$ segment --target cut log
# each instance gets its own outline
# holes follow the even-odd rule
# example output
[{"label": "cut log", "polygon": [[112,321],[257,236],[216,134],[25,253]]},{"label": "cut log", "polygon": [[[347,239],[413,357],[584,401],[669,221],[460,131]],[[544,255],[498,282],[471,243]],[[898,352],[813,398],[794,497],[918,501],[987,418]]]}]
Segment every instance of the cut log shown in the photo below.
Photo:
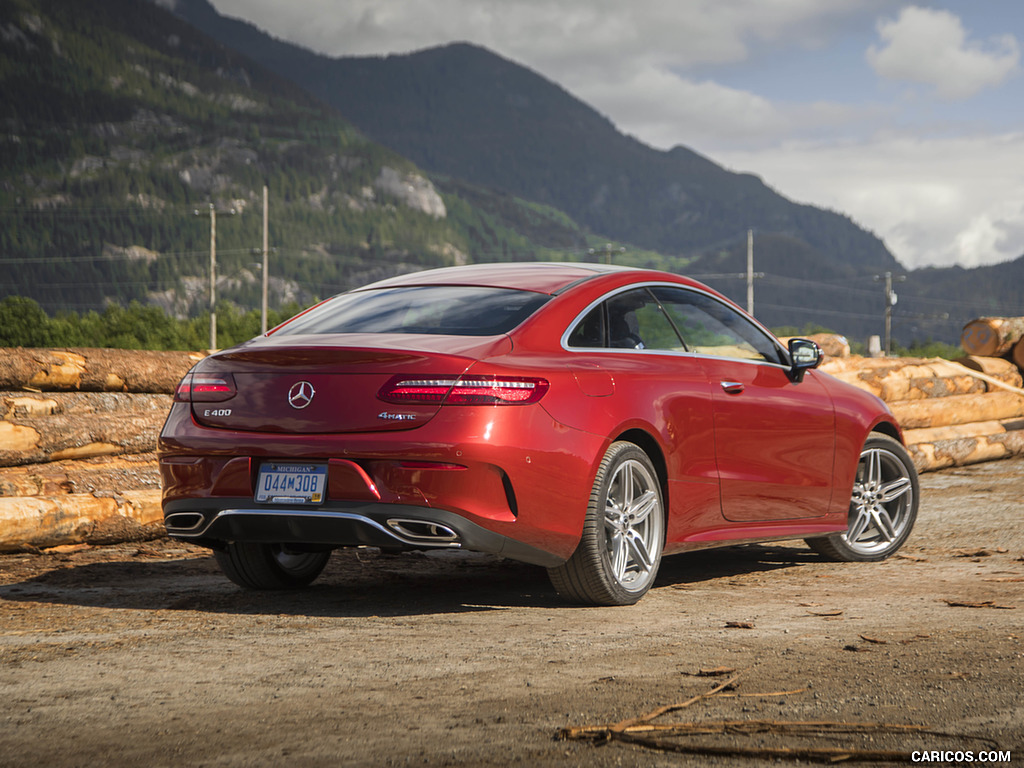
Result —
[{"label": "cut log", "polygon": [[1011,353],[1011,358],[1015,365],[1024,373],[1024,339],[1020,339],[1014,346]]},{"label": "cut log", "polygon": [[51,415],[83,415],[94,414],[98,417],[115,417],[120,413],[151,411],[167,414],[172,402],[172,397],[164,394],[148,394],[81,392],[34,394],[22,392],[0,392],[0,419],[12,419],[30,417],[43,417]]},{"label": "cut log", "polygon": [[927,363],[931,358],[875,358],[850,355],[846,358],[829,358],[822,363],[821,369],[833,375],[854,371],[859,372],[887,370],[895,370],[910,365],[917,365]]},{"label": "cut log", "polygon": [[842,361],[837,365],[826,365],[825,371],[840,379],[873,393],[887,402],[891,402],[978,393],[984,393],[1000,383],[1012,389],[1021,387],[1020,372],[1011,366],[992,375],[966,369],[962,366],[939,358],[925,359],[888,359],[883,362],[874,361],[855,366]]},{"label": "cut log", "polygon": [[149,453],[138,455],[108,456],[0,468],[0,497],[33,496],[57,496],[65,494],[111,491],[159,490],[160,481],[156,455]]},{"label": "cut log", "polygon": [[119,411],[115,413],[61,413],[38,416],[12,416],[0,421],[0,466],[10,466],[106,455],[147,453],[155,451],[157,438],[166,416],[167,409]]},{"label": "cut log", "polygon": [[83,542],[101,544],[155,538],[164,534],[159,490],[146,490],[105,495],[77,494],[49,497],[0,498],[0,552],[24,550]]},{"label": "cut log", "polygon": [[965,356],[953,361],[967,368],[993,377],[1012,385],[1020,387],[1023,381],[1019,368],[1013,362],[1005,358],[999,357]]},{"label": "cut log", "polygon": [[933,365],[924,363],[839,371],[832,374],[838,378],[866,390],[888,402],[986,392],[988,388],[986,383],[965,373],[957,375],[947,370],[942,372]]},{"label": "cut log", "polygon": [[1024,337],[1024,317],[985,317],[973,320],[964,326],[961,337],[961,346],[970,355],[994,357],[1002,356],[1009,352],[1015,343]]},{"label": "cut log", "polygon": [[172,394],[179,381],[190,368],[203,357],[203,353],[76,348],[58,349],[15,348],[0,348],[0,390],[78,391],[99,392],[127,392]]},{"label": "cut log", "polygon": [[889,405],[898,422],[905,430],[942,427],[986,421],[1012,419],[1024,417],[1024,397],[1010,392],[995,391],[982,395],[958,395],[950,397],[891,402]]},{"label": "cut log", "polygon": [[904,432],[905,441],[909,444],[934,443],[941,441],[993,436],[1024,429],[1024,420],[1016,419],[1008,420],[995,420],[948,426],[916,429],[909,429]]},{"label": "cut log", "polygon": [[1017,455],[1024,455],[1024,430],[1014,430],[987,436],[937,441],[933,443],[920,443],[908,445],[908,450],[916,467],[919,472],[930,471],[1006,458]]}]

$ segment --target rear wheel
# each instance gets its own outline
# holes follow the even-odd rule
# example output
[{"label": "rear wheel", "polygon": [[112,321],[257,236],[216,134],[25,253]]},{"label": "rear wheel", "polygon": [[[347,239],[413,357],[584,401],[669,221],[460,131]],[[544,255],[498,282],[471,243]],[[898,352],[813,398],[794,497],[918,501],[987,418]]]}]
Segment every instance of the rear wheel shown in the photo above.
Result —
[{"label": "rear wheel", "polygon": [[918,475],[909,454],[898,441],[885,435],[874,434],[867,440],[861,453],[851,499],[847,532],[826,537],[806,540],[809,546],[827,558],[840,561],[876,561],[885,559],[897,551],[909,536],[915,521],[919,502]]},{"label": "rear wheel", "polygon": [[618,441],[611,446],[601,462],[589,501],[581,541],[571,558],[563,565],[548,570],[550,579],[561,596],[574,602],[598,605],[629,605],[637,602],[653,584],[660,563],[664,541],[664,513],[661,488],[656,472],[648,456],[636,444]]},{"label": "rear wheel", "polygon": [[282,545],[246,542],[229,542],[224,550],[214,552],[216,559],[222,570],[229,579],[240,586],[252,589],[265,590],[293,589],[306,586],[318,577],[323,570],[330,556],[330,551],[305,552]]}]

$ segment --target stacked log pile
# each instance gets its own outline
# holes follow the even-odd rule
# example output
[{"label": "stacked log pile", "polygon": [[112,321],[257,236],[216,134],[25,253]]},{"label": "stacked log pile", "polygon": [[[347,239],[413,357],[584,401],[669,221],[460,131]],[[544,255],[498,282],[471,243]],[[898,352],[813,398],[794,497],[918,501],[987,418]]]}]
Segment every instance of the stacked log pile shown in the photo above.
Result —
[{"label": "stacked log pile", "polygon": [[201,355],[188,353],[127,351],[100,349],[16,349],[0,349],[0,551],[41,548],[81,542],[102,543],[149,538],[163,534],[158,472],[155,453],[157,436],[169,409],[174,387]]},{"label": "stacked log pile", "polygon": [[1024,392],[1021,367],[1012,359],[1016,350],[1024,357],[1024,318],[982,318],[966,325],[961,344],[969,354],[958,360],[898,358],[841,358],[827,360],[822,369],[839,378],[875,394],[887,402],[903,429],[910,453],[919,471],[935,470],[1024,454]]}]

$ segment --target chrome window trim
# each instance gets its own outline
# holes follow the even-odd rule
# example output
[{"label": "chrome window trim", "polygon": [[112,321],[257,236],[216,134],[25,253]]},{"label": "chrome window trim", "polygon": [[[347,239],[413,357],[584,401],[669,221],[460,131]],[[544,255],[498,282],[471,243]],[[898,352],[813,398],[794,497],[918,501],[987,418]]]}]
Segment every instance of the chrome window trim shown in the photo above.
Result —
[{"label": "chrome window trim", "polygon": [[[683,290],[702,295],[722,305],[734,313],[736,309],[722,301],[719,297],[705,290],[693,286],[661,281],[646,281],[616,288],[596,299],[574,317],[560,338],[560,344],[564,351],[577,354],[597,353],[602,354],[654,354],[688,358],[693,357],[724,360],[757,365],[767,365],[789,371],[793,364],[776,363],[766,360],[758,360],[712,355],[695,351],[682,351],[651,349],[640,349],[597,347],[571,347],[568,341],[574,329],[595,307],[621,293],[642,288],[656,288],[663,287]],[[767,328],[756,319],[743,312],[739,315],[749,321],[758,329],[763,332],[780,353],[782,360],[790,360],[789,352]]]}]

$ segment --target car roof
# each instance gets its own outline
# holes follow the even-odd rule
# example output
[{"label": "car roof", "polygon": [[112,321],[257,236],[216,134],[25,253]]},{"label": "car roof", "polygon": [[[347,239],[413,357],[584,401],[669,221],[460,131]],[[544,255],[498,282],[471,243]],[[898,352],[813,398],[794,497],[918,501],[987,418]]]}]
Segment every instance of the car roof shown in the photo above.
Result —
[{"label": "car roof", "polygon": [[516,262],[480,264],[434,269],[405,274],[373,283],[358,290],[366,290],[395,287],[445,285],[485,286],[525,290],[548,294],[556,294],[576,284],[594,277],[612,272],[647,272],[647,270],[615,265],[561,262]]}]

